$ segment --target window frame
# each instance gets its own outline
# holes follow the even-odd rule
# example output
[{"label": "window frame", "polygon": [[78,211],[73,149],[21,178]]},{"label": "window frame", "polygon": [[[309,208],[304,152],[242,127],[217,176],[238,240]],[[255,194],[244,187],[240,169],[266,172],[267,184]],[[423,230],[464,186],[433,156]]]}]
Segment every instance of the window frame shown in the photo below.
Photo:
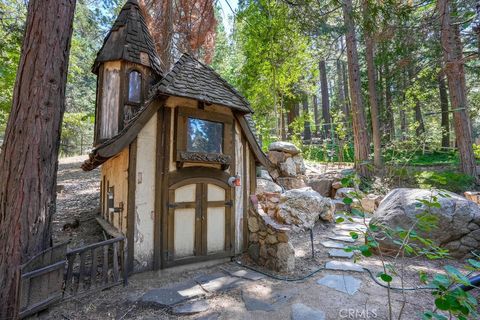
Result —
[{"label": "window frame", "polygon": [[[222,170],[228,169],[232,161],[233,153],[233,140],[234,136],[233,127],[233,116],[187,107],[178,107],[175,116],[176,121],[174,143],[176,147],[176,152],[174,156],[174,160],[177,164],[177,168],[182,168],[185,163],[194,163],[219,164]],[[215,153],[193,152],[187,150],[188,132],[188,118],[193,118],[220,123],[223,123],[223,144],[221,153]]]},{"label": "window frame", "polygon": [[[126,81],[127,86],[126,95],[126,104],[134,106],[139,106],[142,104],[144,96],[143,92],[144,90],[144,79],[143,74],[139,69],[135,68],[132,68],[127,71],[126,76],[127,74]],[[139,102],[134,101],[130,100],[130,77],[133,72],[137,72],[140,76],[140,87],[139,98]]]}]

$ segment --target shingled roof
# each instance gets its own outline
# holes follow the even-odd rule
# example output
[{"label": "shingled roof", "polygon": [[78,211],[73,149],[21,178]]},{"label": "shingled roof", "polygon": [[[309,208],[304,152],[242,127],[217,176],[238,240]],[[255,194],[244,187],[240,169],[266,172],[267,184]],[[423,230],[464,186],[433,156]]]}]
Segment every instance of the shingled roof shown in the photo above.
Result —
[{"label": "shingled roof", "polygon": [[240,111],[249,113],[253,112],[247,100],[239,93],[227,82],[218,75],[214,70],[187,54],[183,54],[181,58],[176,62],[173,68],[153,89],[153,94],[162,94],[190,98],[213,104],[219,104]]},{"label": "shingled roof", "polygon": [[[103,62],[117,60],[123,60],[151,67],[159,76],[163,74],[160,65],[160,61],[152,38],[149,32],[144,18],[140,11],[137,0],[129,0],[123,7],[111,29],[105,39],[102,47],[98,53],[93,68],[93,73],[98,73],[98,66]],[[147,53],[149,62],[140,57],[140,52]]]}]

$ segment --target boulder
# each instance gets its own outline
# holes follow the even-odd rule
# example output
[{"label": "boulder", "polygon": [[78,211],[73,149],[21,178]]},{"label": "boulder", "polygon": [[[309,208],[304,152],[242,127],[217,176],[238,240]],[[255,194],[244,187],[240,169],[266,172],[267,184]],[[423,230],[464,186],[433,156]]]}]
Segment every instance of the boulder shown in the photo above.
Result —
[{"label": "boulder", "polygon": [[285,161],[286,157],[285,153],[284,153],[280,151],[269,151],[268,154],[268,158],[272,164],[277,165]]},{"label": "boulder", "polygon": [[260,173],[260,178],[271,181],[273,181],[273,180],[271,176],[267,170],[261,170]]},{"label": "boulder", "polygon": [[284,177],[293,177],[297,176],[297,170],[295,162],[293,159],[294,158],[288,158],[284,161],[286,162],[280,163],[280,165],[279,166],[281,174]]},{"label": "boulder", "polygon": [[328,178],[313,178],[308,181],[308,186],[309,186],[314,190],[320,194],[325,197],[330,197],[331,195],[332,184],[335,180]]},{"label": "boulder", "polygon": [[336,181],[332,183],[332,188],[337,190],[341,188],[342,188],[342,183],[340,181]]},{"label": "boulder", "polygon": [[[433,240],[436,244],[449,249],[452,256],[462,258],[473,250],[477,250],[480,243],[480,208],[477,204],[451,192],[444,191],[440,192],[423,189],[415,189],[399,188],[391,191],[383,200],[372,218],[371,223],[386,228],[395,230],[399,227],[405,229],[411,228],[417,221],[417,216],[427,210],[426,206],[420,203],[418,199],[430,200],[432,196],[437,196],[441,208],[428,208],[429,212],[438,217],[437,227],[427,232],[415,228],[418,234],[426,238]],[[388,248],[398,248],[390,238],[384,237],[380,242],[381,246]],[[378,236],[383,236],[380,231]]]},{"label": "boulder", "polygon": [[306,172],[306,168],[303,157],[301,155],[297,155],[292,158],[295,164],[296,168],[296,173],[299,174],[304,175]]},{"label": "boulder", "polygon": [[352,198],[351,192],[352,193],[353,193],[357,191],[353,188],[342,187],[336,191],[335,198],[337,199],[341,199],[347,197]]},{"label": "boulder", "polygon": [[277,178],[277,183],[282,186],[285,190],[297,189],[307,187],[307,186],[304,181],[301,177],[281,177]]},{"label": "boulder", "polygon": [[274,142],[269,145],[268,150],[271,151],[278,151],[286,153],[293,155],[297,155],[300,151],[293,143],[281,141],[277,141],[279,142]]},{"label": "boulder", "polygon": [[295,251],[291,243],[287,242],[288,243],[279,243],[277,247],[277,253],[276,251],[277,261],[277,269],[282,272],[290,272],[294,270],[295,266]]},{"label": "boulder", "polygon": [[373,194],[368,194],[368,195],[362,198],[361,201],[361,206],[363,210],[369,213],[373,213],[377,208],[382,200],[382,196],[377,195]]},{"label": "boulder", "polygon": [[311,188],[307,187],[305,188],[289,190],[281,195],[279,209],[277,216],[283,224],[291,225],[294,230],[309,229],[313,227],[316,221],[320,218],[326,221],[332,222],[334,219],[334,205],[330,199],[322,196]]},{"label": "boulder", "polygon": [[283,191],[282,187],[270,180],[259,178],[257,178],[257,187],[256,192],[257,194],[270,193],[280,193]]}]

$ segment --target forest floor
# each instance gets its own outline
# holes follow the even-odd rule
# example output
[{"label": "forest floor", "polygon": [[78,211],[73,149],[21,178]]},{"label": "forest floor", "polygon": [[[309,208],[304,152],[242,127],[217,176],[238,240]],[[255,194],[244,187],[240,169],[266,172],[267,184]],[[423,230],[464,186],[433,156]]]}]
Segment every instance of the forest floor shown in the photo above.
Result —
[{"label": "forest floor", "polygon": [[[211,275],[239,268],[234,262],[226,262],[214,266],[195,269],[173,268],[166,271],[145,272],[131,276],[127,287],[119,286],[100,292],[95,292],[86,296],[72,298],[56,305],[37,317],[44,319],[197,319],[290,319],[292,312],[292,305],[299,303],[324,312],[327,320],[348,319],[387,319],[388,311],[387,290],[377,285],[366,272],[339,271],[323,270],[301,281],[288,282],[267,277],[254,281],[244,280],[239,285],[222,292],[209,292],[199,299],[208,301],[208,310],[194,315],[177,316],[171,314],[168,309],[147,307],[140,304],[137,300],[151,289],[188,282],[200,276]],[[98,213],[99,171],[83,172],[79,167],[85,156],[60,160],[58,183],[63,189],[58,196],[58,212],[54,222],[54,230],[55,242],[70,240],[73,247],[104,239],[100,228],[94,218]],[[292,274],[280,276],[301,277],[318,269],[333,259],[328,256],[328,249],[320,244],[331,236],[337,226],[332,223],[317,222],[313,230],[313,244],[316,257],[312,258],[310,232],[306,231],[295,234],[292,239],[296,254],[296,268]],[[396,315],[406,300],[403,319],[420,319],[422,312],[434,309],[433,297],[428,290],[391,292],[391,305]],[[423,258],[400,258],[396,262],[405,266],[405,286],[420,286],[418,272],[423,271],[429,274],[443,272],[443,267],[448,264],[462,269],[461,261],[451,260],[434,261]],[[352,276],[362,282],[356,294],[351,295],[317,284],[317,281],[327,275]],[[266,301],[275,301],[270,311],[252,310],[252,305],[245,298],[249,291],[260,297],[265,297]],[[356,261],[361,265],[370,269],[375,274],[383,269],[381,261],[378,257],[374,256]],[[81,224],[76,228],[63,228],[66,223],[74,223],[76,218]],[[396,279],[392,285],[400,286]],[[246,263],[249,258],[242,258]]]}]

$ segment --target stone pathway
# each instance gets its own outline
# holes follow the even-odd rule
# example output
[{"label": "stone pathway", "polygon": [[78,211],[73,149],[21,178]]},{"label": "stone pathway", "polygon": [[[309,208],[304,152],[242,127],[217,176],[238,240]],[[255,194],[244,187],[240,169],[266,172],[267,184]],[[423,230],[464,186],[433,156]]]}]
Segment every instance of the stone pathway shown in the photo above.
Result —
[{"label": "stone pathway", "polygon": [[[236,289],[241,289],[241,297],[247,310],[253,312],[274,312],[282,308],[299,294],[298,287],[294,285],[282,291],[272,291],[271,287],[260,281],[266,276],[254,271],[231,265],[221,269],[221,272],[199,276],[191,280],[187,280],[181,283],[151,290],[146,293],[138,300],[140,304],[151,307],[160,308],[166,308],[174,315],[189,315],[199,313],[204,314],[199,319],[209,320],[218,319],[221,315],[215,310],[210,310],[210,305],[208,300],[212,295]],[[344,248],[360,243],[364,239],[351,239],[350,232],[364,230],[363,219],[354,218],[351,222],[337,224],[320,244],[329,249],[328,254],[332,260],[325,263],[326,273],[315,282],[320,286],[349,295],[354,295],[361,287],[362,281],[349,273],[355,273],[364,272],[363,267],[353,262],[354,252],[345,252]],[[293,303],[290,316],[294,320],[325,319],[325,312],[302,303]]]}]

